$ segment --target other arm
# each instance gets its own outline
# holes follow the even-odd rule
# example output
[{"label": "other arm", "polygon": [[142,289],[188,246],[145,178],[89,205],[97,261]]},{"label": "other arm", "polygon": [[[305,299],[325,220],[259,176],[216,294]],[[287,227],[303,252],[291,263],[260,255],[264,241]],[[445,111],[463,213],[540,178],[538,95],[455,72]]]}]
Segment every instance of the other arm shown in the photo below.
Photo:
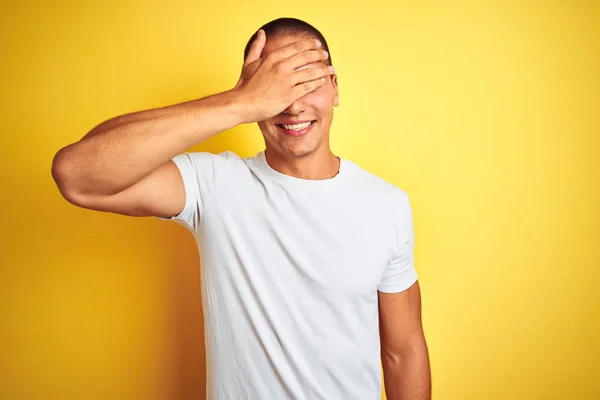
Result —
[{"label": "other arm", "polygon": [[421,313],[421,296],[418,280],[409,288],[401,292],[393,293],[378,292],[379,304],[381,355],[384,377],[385,392],[388,400],[431,400],[431,381],[428,351],[422,326]]}]

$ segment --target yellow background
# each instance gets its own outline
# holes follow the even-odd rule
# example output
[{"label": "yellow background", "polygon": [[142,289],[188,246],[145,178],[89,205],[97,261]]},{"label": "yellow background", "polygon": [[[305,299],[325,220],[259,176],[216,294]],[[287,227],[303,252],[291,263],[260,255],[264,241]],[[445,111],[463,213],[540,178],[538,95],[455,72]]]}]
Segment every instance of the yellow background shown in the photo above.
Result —
[{"label": "yellow background", "polygon": [[[10,400],[99,399],[155,400],[204,398],[204,354],[199,285],[198,257],[192,237],[181,225],[150,218],[132,218],[76,208],[62,199],[50,176],[51,159],[58,149],[75,141],[100,122],[120,114],[182,102],[231,88],[237,83],[246,39],[263,23],[282,16],[295,16],[316,25],[327,38],[339,77],[341,106],[337,108],[331,135],[334,152],[405,189],[412,200],[416,236],[415,258],[422,288],[424,324],[431,355],[434,400],[519,399],[600,399],[600,190],[600,72],[600,5],[591,1],[521,2],[470,2],[232,1],[5,1],[1,3],[0,204],[2,208],[0,266],[0,398]],[[264,147],[257,125],[244,125],[214,137],[193,150],[220,152],[228,149],[249,157]]]}]

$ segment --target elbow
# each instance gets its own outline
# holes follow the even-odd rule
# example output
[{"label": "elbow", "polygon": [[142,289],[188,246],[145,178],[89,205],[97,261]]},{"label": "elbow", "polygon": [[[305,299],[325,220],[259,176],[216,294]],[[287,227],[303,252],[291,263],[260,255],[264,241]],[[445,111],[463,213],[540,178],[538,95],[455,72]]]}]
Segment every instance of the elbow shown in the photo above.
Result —
[{"label": "elbow", "polygon": [[68,159],[65,153],[65,147],[56,153],[52,161],[51,169],[51,173],[52,177],[58,188],[60,192],[64,195],[69,183],[68,173],[69,169],[68,164]]},{"label": "elbow", "polygon": [[82,197],[78,192],[76,183],[73,177],[73,167],[67,151],[68,147],[63,148],[56,153],[52,161],[51,172],[52,177],[61,195],[70,203],[78,206],[82,206]]},{"label": "elbow", "polygon": [[409,360],[425,357],[426,359],[428,356],[428,351],[426,342],[423,335],[418,335],[406,343],[393,345],[382,345],[381,352],[381,359],[384,364],[393,365],[401,365]]},{"label": "elbow", "polygon": [[415,355],[414,349],[407,348],[401,351],[389,349],[382,348],[381,353],[381,359],[383,364],[391,366],[396,365],[402,365],[403,361],[404,360],[411,357],[414,357]]}]

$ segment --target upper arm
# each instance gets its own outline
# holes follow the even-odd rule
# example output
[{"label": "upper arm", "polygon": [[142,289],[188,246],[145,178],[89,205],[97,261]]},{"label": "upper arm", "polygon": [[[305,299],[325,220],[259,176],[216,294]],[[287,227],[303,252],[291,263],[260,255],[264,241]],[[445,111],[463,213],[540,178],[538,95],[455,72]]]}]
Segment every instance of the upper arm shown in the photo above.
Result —
[{"label": "upper arm", "polygon": [[96,210],[112,212],[132,216],[152,216],[177,221],[193,231],[198,230],[200,219],[204,217],[205,205],[221,177],[226,163],[235,153],[226,151],[216,154],[204,152],[183,153],[170,160],[130,187],[116,194],[108,196],[87,196],[77,205]]},{"label": "upper arm", "polygon": [[393,293],[378,292],[380,336],[382,353],[392,356],[397,356],[403,354],[407,349],[411,349],[414,344],[423,340],[423,333],[421,313],[421,295],[419,282],[417,281],[404,291]]},{"label": "upper arm", "polygon": [[186,194],[183,179],[175,163],[171,159],[150,173],[142,179],[128,188],[116,194],[105,196],[96,196],[92,195],[79,199],[76,204],[84,208],[115,213],[132,216],[146,216],[169,217],[177,215],[183,210],[186,202]]}]

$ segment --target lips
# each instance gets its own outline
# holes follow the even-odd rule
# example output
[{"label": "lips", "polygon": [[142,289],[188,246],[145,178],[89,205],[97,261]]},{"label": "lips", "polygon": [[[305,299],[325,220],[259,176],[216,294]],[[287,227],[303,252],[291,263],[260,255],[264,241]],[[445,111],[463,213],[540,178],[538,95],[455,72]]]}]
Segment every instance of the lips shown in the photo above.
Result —
[{"label": "lips", "polygon": [[[316,121],[315,119],[311,121],[286,121],[280,124],[276,124],[277,128],[283,132],[288,135],[297,137],[306,135],[311,129]],[[306,126],[302,126],[307,123],[310,122],[310,124]]]},{"label": "lips", "polygon": [[290,128],[290,126],[299,125],[307,123],[312,123],[316,121],[317,120],[303,120],[299,121],[284,121],[275,125],[285,128],[284,124],[285,125],[288,125],[288,128]]}]

